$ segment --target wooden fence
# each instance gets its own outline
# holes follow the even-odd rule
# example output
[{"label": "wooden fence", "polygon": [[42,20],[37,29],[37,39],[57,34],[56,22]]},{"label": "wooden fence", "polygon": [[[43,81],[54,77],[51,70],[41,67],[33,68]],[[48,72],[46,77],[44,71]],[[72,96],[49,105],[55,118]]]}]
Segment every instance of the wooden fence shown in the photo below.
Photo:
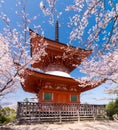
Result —
[{"label": "wooden fence", "polygon": [[60,123],[64,121],[77,121],[85,119],[94,119],[94,120],[98,118],[104,118],[106,114],[105,109],[105,105],[99,105],[81,104],[71,104],[53,103],[44,103],[26,102],[18,102],[17,109],[17,118],[18,122],[22,124],[23,123],[32,123],[49,122],[60,122]]}]

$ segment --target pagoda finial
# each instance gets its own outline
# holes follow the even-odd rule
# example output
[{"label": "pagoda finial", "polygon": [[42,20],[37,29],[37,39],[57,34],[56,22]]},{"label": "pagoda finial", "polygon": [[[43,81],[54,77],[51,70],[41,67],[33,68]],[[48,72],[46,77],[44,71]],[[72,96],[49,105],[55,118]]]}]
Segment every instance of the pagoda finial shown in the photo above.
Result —
[{"label": "pagoda finial", "polygon": [[55,34],[55,41],[57,41],[58,43],[59,39],[59,31],[58,33],[59,29],[58,20],[56,21]]}]

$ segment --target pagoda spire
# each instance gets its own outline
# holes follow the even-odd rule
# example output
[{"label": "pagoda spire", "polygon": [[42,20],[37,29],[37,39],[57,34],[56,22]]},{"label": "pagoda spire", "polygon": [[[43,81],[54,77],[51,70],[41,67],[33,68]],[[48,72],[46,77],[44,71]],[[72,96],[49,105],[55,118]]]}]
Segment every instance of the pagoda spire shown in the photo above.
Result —
[{"label": "pagoda spire", "polygon": [[55,32],[55,41],[57,41],[58,43],[59,39],[59,27],[58,20],[56,21]]}]

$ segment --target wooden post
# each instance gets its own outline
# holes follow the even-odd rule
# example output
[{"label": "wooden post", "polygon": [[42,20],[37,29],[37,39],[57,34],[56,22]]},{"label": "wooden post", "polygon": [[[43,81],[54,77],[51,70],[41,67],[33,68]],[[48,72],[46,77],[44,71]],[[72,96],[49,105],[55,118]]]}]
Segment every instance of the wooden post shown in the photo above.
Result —
[{"label": "wooden post", "polygon": [[79,109],[77,112],[78,119],[78,123],[80,120]]},{"label": "wooden post", "polygon": [[96,108],[97,107],[93,106],[93,118],[95,122],[96,118],[96,114],[97,116],[96,109]]},{"label": "wooden post", "polygon": [[78,105],[77,108],[77,110],[78,122],[80,121],[80,112],[79,114],[80,110],[80,105]]},{"label": "wooden post", "polygon": [[61,110],[59,112],[59,122],[62,123],[62,121]]}]

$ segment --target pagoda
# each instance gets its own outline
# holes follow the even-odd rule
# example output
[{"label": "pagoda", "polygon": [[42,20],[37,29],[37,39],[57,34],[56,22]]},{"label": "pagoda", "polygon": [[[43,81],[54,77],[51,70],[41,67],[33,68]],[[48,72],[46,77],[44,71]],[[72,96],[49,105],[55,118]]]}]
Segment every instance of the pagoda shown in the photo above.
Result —
[{"label": "pagoda", "polygon": [[[91,85],[86,83],[85,85],[80,82],[72,77],[70,76],[70,72],[77,68],[76,67],[80,65],[83,60],[88,57],[89,57],[92,52],[93,51],[74,47],[75,46],[69,46],[63,43],[59,42],[58,29],[58,23],[57,21],[56,28],[56,35],[55,40],[53,40],[43,37],[32,30],[30,28],[31,42],[30,40],[31,48],[31,55],[33,56],[37,47],[41,44],[43,38],[43,42],[47,42],[46,53],[48,54],[41,56],[41,60],[37,61],[31,65],[33,69],[29,69],[29,68],[25,70],[25,79],[23,85],[22,83],[23,88],[26,92],[35,93],[37,96],[39,104],[40,103],[55,103],[80,104],[80,94],[85,91],[92,89],[100,85],[103,82],[99,82],[93,85],[94,84]],[[37,71],[37,69],[43,70],[41,71]],[[34,38],[31,36],[35,34]],[[81,87],[82,85],[86,87]]]}]

